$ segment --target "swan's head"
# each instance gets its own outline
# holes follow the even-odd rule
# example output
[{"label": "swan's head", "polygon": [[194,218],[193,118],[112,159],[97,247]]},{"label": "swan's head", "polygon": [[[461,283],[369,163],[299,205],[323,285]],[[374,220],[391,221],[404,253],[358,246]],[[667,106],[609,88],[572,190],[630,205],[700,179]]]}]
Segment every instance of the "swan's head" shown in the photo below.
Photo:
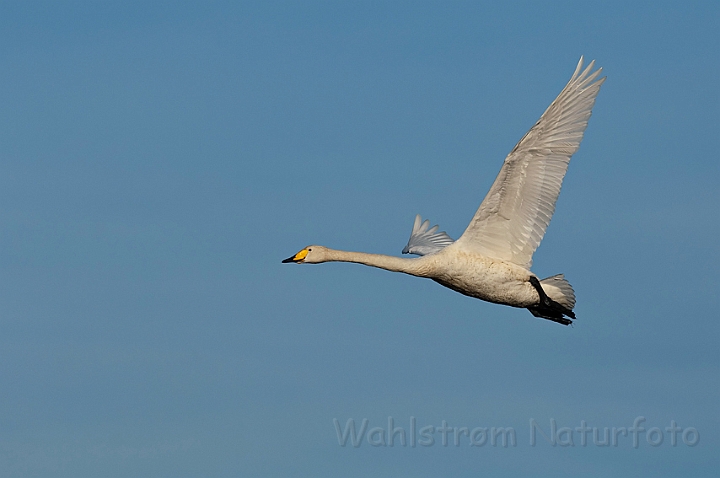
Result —
[{"label": "swan's head", "polygon": [[328,249],[322,246],[311,245],[306,247],[293,256],[289,257],[281,262],[285,263],[318,263],[325,262]]}]

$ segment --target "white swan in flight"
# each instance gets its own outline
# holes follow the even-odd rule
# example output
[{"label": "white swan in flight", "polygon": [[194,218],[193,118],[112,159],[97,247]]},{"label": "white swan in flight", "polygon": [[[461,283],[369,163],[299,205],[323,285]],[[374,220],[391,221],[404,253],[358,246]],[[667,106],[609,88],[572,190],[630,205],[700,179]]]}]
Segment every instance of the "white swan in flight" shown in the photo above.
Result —
[{"label": "white swan in flight", "polygon": [[429,223],[417,216],[407,245],[402,252],[416,254],[421,257],[409,258],[336,250],[316,245],[306,247],[282,263],[318,263],[334,261],[351,262],[430,279],[462,294],[490,302],[528,309],[533,315],[567,325],[574,319],[575,294],[572,288],[561,274],[540,280],[530,270],[533,253],[541,242],[551,218],[570,159],[579,147],[598,93],[605,77],[598,79],[603,68],[592,71],[594,61],[584,68],[582,56],[568,83],[536,123],[510,152],[490,190],[465,231],[456,242],[444,232],[437,232],[438,226],[429,229]]}]

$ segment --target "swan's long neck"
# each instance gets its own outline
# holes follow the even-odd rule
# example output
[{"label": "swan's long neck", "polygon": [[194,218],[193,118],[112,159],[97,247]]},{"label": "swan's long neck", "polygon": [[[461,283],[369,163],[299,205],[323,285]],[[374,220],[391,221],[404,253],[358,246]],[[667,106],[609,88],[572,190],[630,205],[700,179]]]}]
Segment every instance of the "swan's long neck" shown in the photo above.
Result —
[{"label": "swan's long neck", "polygon": [[396,272],[400,272],[416,276],[426,276],[427,268],[421,258],[415,258],[409,259],[385,255],[327,249],[326,254],[326,261],[346,262],[357,263],[390,271]]}]

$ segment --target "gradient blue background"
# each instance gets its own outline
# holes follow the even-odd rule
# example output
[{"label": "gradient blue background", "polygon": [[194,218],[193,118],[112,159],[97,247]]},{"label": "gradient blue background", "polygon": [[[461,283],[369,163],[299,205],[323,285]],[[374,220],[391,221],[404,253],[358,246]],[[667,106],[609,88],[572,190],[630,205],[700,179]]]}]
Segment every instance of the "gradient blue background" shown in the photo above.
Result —
[{"label": "gradient blue background", "polygon": [[[466,2],[250,3],[2,2],[0,14],[0,476],[135,477],[232,476],[715,476],[720,467],[719,238],[720,8],[716,2]],[[568,81],[580,55],[597,60],[607,75],[582,145],[571,163],[553,221],[535,257],[534,271],[541,276],[564,272],[576,289],[578,322],[572,329],[532,317],[528,312],[469,299],[428,281],[349,264],[283,265],[279,261],[309,244],[398,255],[419,212],[458,238],[488,189],[505,156]],[[386,426],[388,415],[407,428],[412,415],[423,425],[515,427],[517,447],[383,447],[339,447],[332,420],[369,418],[371,426]],[[696,427],[701,436],[698,446],[650,447],[643,437],[637,451],[626,437],[614,448],[529,445],[529,418],[548,429],[551,417],[561,426],[629,427],[636,416],[646,416],[645,427]]]}]

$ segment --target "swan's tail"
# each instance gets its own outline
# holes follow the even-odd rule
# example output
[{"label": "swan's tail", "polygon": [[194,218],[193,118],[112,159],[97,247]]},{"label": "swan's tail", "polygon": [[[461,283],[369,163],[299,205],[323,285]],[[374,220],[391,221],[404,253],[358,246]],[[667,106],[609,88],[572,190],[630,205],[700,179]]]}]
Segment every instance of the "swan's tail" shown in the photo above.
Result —
[{"label": "swan's tail", "polygon": [[569,319],[564,317],[564,315],[569,317],[575,320],[575,315],[572,310],[576,302],[574,291],[569,283],[562,274],[558,274],[539,281],[535,280],[536,288],[539,284],[549,300],[545,304],[541,296],[541,303],[536,306],[527,308],[535,316],[551,320],[565,325],[569,325],[573,322]]},{"label": "swan's tail", "polygon": [[571,310],[575,307],[576,300],[573,288],[565,278],[563,274],[559,274],[539,281],[543,289],[552,300]]}]

